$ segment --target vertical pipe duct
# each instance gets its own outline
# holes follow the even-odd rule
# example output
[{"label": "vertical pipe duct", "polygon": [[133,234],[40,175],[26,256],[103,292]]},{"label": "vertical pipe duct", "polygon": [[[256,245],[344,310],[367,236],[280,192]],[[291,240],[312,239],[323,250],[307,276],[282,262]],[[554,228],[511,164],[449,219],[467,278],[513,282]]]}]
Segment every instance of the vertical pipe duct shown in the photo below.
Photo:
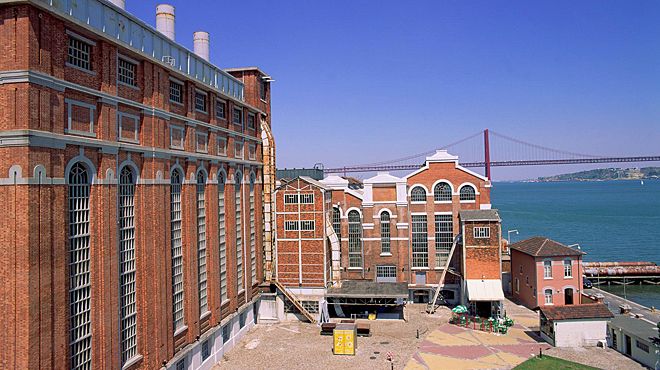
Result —
[{"label": "vertical pipe duct", "polygon": [[108,0],[109,2],[122,9],[125,9],[125,0]]},{"label": "vertical pipe duct", "polygon": [[174,41],[175,39],[175,9],[172,5],[166,4],[161,4],[156,6],[156,29],[170,39]]},{"label": "vertical pipe duct", "polygon": [[198,31],[193,33],[194,45],[194,52],[195,54],[208,62],[210,55],[210,36],[208,32],[202,31]]}]

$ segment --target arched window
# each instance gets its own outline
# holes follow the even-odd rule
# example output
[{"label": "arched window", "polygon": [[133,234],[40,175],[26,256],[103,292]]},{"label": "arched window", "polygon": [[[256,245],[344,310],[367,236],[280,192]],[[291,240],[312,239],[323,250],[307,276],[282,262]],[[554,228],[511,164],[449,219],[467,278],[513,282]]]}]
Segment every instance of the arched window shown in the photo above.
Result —
[{"label": "arched window", "polygon": [[197,232],[198,266],[199,310],[200,315],[204,315],[208,310],[207,289],[206,251],[206,224],[205,201],[205,192],[206,178],[203,171],[199,171],[197,175],[196,188],[197,212]]},{"label": "arched window", "polygon": [[68,175],[69,229],[69,296],[70,352],[72,369],[91,369],[92,339],[91,320],[90,239],[90,175],[84,165],[79,162],[73,165]]},{"label": "arched window", "polygon": [[130,166],[124,166],[120,171],[119,194],[119,212],[118,216],[119,228],[120,275],[119,280],[120,284],[121,354],[122,365],[138,355],[137,348],[137,327],[136,286],[135,235],[136,231],[134,198],[135,192],[135,174]]},{"label": "arched window", "polygon": [[425,202],[426,200],[426,192],[424,188],[420,186],[415,186],[411,191],[411,201],[414,202]]},{"label": "arched window", "polygon": [[237,283],[237,291],[241,292],[244,288],[243,265],[243,249],[242,226],[242,175],[239,171],[235,176],[235,214],[236,236],[236,246],[235,253],[236,251]]},{"label": "arched window", "polygon": [[341,227],[340,208],[336,206],[334,208],[333,206],[333,211],[332,218],[333,228],[336,234],[339,241],[341,241]]},{"label": "arched window", "polygon": [[227,291],[227,267],[226,244],[225,201],[225,185],[226,179],[224,174],[220,173],[218,176],[218,236],[219,248],[220,270],[220,298],[222,303],[228,298]]},{"label": "arched window", "polygon": [[390,238],[390,216],[389,212],[385,211],[381,213],[380,218],[381,242],[381,253],[386,254],[391,253]]},{"label": "arched window", "polygon": [[359,212],[355,210],[351,210],[348,214],[349,244],[348,253],[349,263],[349,267],[362,267],[362,231],[361,220]]},{"label": "arched window", "polygon": [[251,270],[251,283],[254,284],[257,278],[256,259],[256,240],[255,217],[255,184],[256,180],[254,174],[250,175],[249,194],[249,211],[250,233],[250,248]]},{"label": "arched window", "polygon": [[170,188],[170,204],[171,216],[170,220],[171,232],[172,273],[172,284],[173,318],[174,330],[175,332],[184,325],[184,303],[183,271],[182,236],[182,215],[181,202],[182,176],[180,170],[174,170],[171,175]]},{"label": "arched window", "polygon": [[452,193],[451,188],[449,184],[445,182],[441,182],[437,184],[436,184],[433,191],[434,193],[434,201],[438,202],[443,201],[451,201],[452,199]]},{"label": "arched window", "polygon": [[473,201],[476,199],[475,190],[472,186],[468,185],[464,185],[460,190],[460,201]]},{"label": "arched window", "polygon": [[545,289],[544,293],[545,299],[545,304],[552,304],[553,302],[553,293],[552,289]]}]

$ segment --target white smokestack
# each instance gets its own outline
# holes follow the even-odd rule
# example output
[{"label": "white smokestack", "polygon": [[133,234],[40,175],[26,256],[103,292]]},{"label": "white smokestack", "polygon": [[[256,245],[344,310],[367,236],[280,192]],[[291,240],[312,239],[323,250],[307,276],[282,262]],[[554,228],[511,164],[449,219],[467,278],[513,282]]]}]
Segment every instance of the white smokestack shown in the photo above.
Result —
[{"label": "white smokestack", "polygon": [[125,9],[125,0],[110,0],[108,1],[112,3],[116,6],[122,9]]},{"label": "white smokestack", "polygon": [[198,31],[193,33],[194,45],[194,53],[205,60],[209,62],[210,52],[210,36],[208,32],[202,31]]},{"label": "white smokestack", "polygon": [[175,41],[175,9],[172,5],[166,4],[157,5],[156,12],[156,29],[170,39]]}]

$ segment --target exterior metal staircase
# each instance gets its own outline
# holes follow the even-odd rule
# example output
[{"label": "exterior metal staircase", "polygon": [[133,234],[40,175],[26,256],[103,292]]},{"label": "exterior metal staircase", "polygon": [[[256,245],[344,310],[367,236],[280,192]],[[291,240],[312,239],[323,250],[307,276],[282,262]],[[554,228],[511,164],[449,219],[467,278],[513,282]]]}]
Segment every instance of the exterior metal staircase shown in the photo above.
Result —
[{"label": "exterior metal staircase", "polygon": [[317,322],[316,318],[309,312],[304,308],[302,304],[295,295],[287,290],[280,282],[276,280],[272,280],[272,282],[285,296],[298,310],[303,316],[304,316],[313,324]]},{"label": "exterior metal staircase", "polygon": [[437,302],[440,296],[440,293],[444,284],[445,279],[448,272],[456,274],[453,270],[450,270],[449,266],[453,257],[456,247],[462,240],[462,235],[458,234],[454,239],[453,243],[443,269],[437,286],[432,300],[431,300],[427,306],[427,313],[434,314],[439,305],[438,306]]}]

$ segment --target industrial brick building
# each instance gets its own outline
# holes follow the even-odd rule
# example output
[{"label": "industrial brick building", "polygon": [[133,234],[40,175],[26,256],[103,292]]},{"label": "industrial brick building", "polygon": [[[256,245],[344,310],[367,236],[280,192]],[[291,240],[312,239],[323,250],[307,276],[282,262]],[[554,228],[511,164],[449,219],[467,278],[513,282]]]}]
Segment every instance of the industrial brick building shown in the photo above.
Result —
[{"label": "industrial brick building", "polygon": [[157,30],[123,10],[123,1],[83,0],[72,1],[2,0],[0,6],[0,202],[6,207],[0,218],[0,305],[2,314],[0,368],[35,369],[152,369],[162,367],[169,369],[209,368],[254,323],[259,301],[259,286],[273,259],[268,246],[273,235],[262,209],[271,210],[274,175],[274,144],[270,129],[270,78],[257,67],[222,70],[209,62],[209,34],[196,32],[194,53],[174,41],[174,8],[159,5]]}]

